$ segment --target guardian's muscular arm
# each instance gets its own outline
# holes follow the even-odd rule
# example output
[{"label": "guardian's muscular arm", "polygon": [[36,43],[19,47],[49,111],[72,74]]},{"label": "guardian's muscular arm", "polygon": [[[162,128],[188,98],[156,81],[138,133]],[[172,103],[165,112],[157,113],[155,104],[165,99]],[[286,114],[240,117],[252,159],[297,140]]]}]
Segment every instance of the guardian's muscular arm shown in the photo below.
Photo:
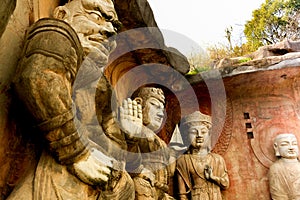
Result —
[{"label": "guardian's muscular arm", "polygon": [[[103,165],[95,159],[92,159],[87,140],[84,132],[77,123],[75,118],[75,114],[72,109],[72,86],[78,69],[82,61],[83,54],[81,45],[75,32],[68,24],[62,21],[53,19],[52,20],[46,19],[38,22],[29,30],[24,50],[24,54],[19,64],[17,73],[14,82],[15,90],[20,99],[34,119],[36,124],[47,141],[50,152],[60,164],[71,166],[75,174],[84,182],[92,185],[106,182],[110,173],[110,169]],[[55,31],[51,31],[54,23],[57,26]]]}]

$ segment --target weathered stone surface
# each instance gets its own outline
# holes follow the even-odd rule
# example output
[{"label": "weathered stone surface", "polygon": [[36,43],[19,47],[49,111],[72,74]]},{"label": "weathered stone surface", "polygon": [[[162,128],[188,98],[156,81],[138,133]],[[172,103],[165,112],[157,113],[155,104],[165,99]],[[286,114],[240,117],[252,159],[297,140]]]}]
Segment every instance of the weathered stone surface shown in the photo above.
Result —
[{"label": "weathered stone surface", "polygon": [[300,198],[300,193],[299,189],[300,185],[300,169],[299,152],[299,148],[296,136],[292,133],[288,133],[282,132],[275,137],[273,145],[275,155],[276,155],[277,159],[271,166],[268,174],[270,189],[271,196],[273,200],[276,200],[293,198],[295,199]]},{"label": "weathered stone surface", "polygon": [[11,15],[15,9],[17,0],[3,0],[1,4],[0,11],[0,39],[6,27]]},{"label": "weathered stone surface", "polygon": [[271,45],[269,45],[261,47],[255,52],[251,55],[249,56],[252,57],[254,59],[260,59],[271,56],[278,56],[283,55],[287,53],[294,52],[299,52],[300,50],[300,46],[299,41],[293,41],[286,39],[281,42]]},{"label": "weathered stone surface", "polygon": [[255,68],[266,67],[280,62],[284,60],[288,60],[292,59],[299,58],[300,45],[300,41],[293,41],[285,40],[281,42],[273,45],[264,46],[260,47],[257,51],[251,54],[246,57],[226,58],[222,59],[218,62],[215,64],[215,68],[219,69],[229,67],[234,68],[238,66],[252,66]]},{"label": "weathered stone surface", "polygon": [[[177,50],[173,48],[169,48],[165,46],[163,37],[156,23],[149,3],[146,1],[129,0],[125,1],[117,0],[115,3],[118,15],[123,25],[121,32],[117,37],[118,46],[111,56],[111,60],[114,61],[125,53],[129,53],[129,51],[135,51],[132,55],[135,60],[136,66],[149,63],[154,63],[166,65],[178,69],[180,73],[184,74],[189,71],[189,65],[185,56],[184,56]],[[107,70],[114,69],[119,69],[113,65],[109,65]],[[110,71],[106,74],[111,74],[110,77],[114,76],[114,72]],[[128,69],[133,68],[130,65]],[[117,61],[121,63],[121,60]],[[124,67],[123,65],[123,69],[126,70]]]},{"label": "weathered stone surface", "polygon": [[[217,70],[217,77],[205,73],[187,78],[193,88],[178,87],[181,95],[175,94],[166,89],[166,110],[168,118],[166,125],[158,135],[168,144],[175,126],[180,121],[180,117],[198,108],[205,114],[211,114],[216,125],[213,129],[212,141],[214,145],[213,151],[223,156],[226,162],[232,186],[225,193],[226,199],[269,199],[267,171],[269,166],[274,162],[275,158],[269,147],[271,143],[270,138],[282,131],[291,131],[299,134],[299,94],[300,66],[298,42],[285,41],[281,44],[266,48],[263,52],[254,59],[246,63],[240,63],[241,58],[229,60],[226,65],[222,65]],[[118,47],[110,57],[110,61],[105,70],[106,76],[115,87],[120,83],[122,87],[116,89],[119,100],[130,96],[134,86],[142,84],[144,80],[151,81],[164,81],[171,85],[176,85],[178,77],[168,75],[168,71],[155,65],[149,70],[138,76],[128,73],[142,65],[151,63],[160,64],[177,69],[184,74],[188,66],[184,57],[165,47],[161,33],[158,28],[146,28],[156,26],[152,11],[147,1],[128,0],[124,1],[116,0],[116,7],[119,17],[123,24],[122,31],[117,37]],[[20,138],[19,128],[11,117],[12,112],[20,113],[18,108],[11,109],[10,82],[13,77],[23,44],[24,32],[30,24],[41,16],[48,16],[55,4],[62,4],[67,1],[41,1],[35,0],[32,5],[24,0],[18,0],[17,6],[0,41],[0,107],[5,109],[0,109],[0,136],[1,140],[0,157],[0,162],[4,163],[0,168],[0,190],[2,194],[2,200],[6,197],[30,164],[28,160],[35,161],[35,152],[30,150],[39,148],[31,146],[33,141],[27,142],[28,138]],[[83,92],[79,98],[81,102],[85,101]],[[129,75],[123,83],[121,79],[123,75]],[[196,92],[197,104],[194,103],[193,94]],[[88,109],[93,105],[87,105]]]},{"label": "weathered stone surface", "polygon": [[[278,134],[282,132],[294,132],[299,138],[299,97],[300,63],[298,58],[290,60],[284,60],[274,65],[256,68],[252,66],[244,66],[236,67],[231,71],[226,68],[217,70],[222,78],[221,86],[215,77],[208,78],[205,74],[189,77],[190,82],[197,92],[200,90],[202,94],[198,96],[200,109],[212,114],[213,121],[221,129],[221,133],[213,151],[221,153],[226,161],[229,173],[231,183],[231,187],[225,192],[225,196],[229,199],[270,199],[267,173],[270,166],[276,159],[272,147],[273,138]],[[225,104],[226,110],[225,124],[218,123],[218,120],[224,116],[220,113],[214,111],[218,105],[211,101],[211,93],[214,89],[221,88],[223,83],[226,94],[226,102],[219,102]],[[225,98],[220,93],[219,98]],[[187,97],[187,93],[183,92],[183,95]],[[210,84],[215,81],[215,86]]]},{"label": "weathered stone surface", "polygon": [[[64,199],[132,199],[134,195],[133,183],[127,172],[124,171],[124,156],[120,155],[121,159],[115,160],[110,144],[114,142],[125,142],[125,138],[118,138],[122,133],[115,125],[112,112],[109,108],[111,91],[106,80],[98,84],[96,89],[105,90],[100,99],[109,100],[102,102],[97,102],[100,106],[98,112],[101,116],[97,120],[101,127],[94,133],[100,137],[106,134],[110,139],[98,143],[86,129],[74,110],[73,104],[74,100],[72,94],[74,87],[75,78],[80,79],[79,72],[83,66],[100,71],[107,62],[110,52],[114,50],[116,45],[114,40],[108,40],[110,36],[116,34],[118,21],[112,1],[73,0],[63,6],[57,7],[54,11],[53,18],[43,18],[36,22],[27,31],[23,53],[13,83],[13,88],[19,101],[28,112],[28,118],[33,118],[33,124],[28,124],[35,127],[45,145],[38,163],[25,178],[25,183],[21,182],[10,195],[8,199],[36,199],[54,199],[58,197]],[[78,89],[85,90],[87,86],[78,84]],[[122,147],[117,146],[120,152]],[[23,130],[24,136],[27,131]],[[107,150],[104,145],[109,146]],[[101,76],[97,77],[102,80]]]},{"label": "weathered stone surface", "polygon": [[[165,97],[162,89],[153,87],[143,87],[138,89],[132,98],[134,99],[124,99],[121,107],[120,105],[120,124],[127,136],[128,146],[134,154],[128,155],[126,168],[129,172],[134,173],[132,177],[136,187],[135,196],[135,200],[152,199],[172,199],[168,193],[169,192],[168,179],[174,174],[169,170],[170,159],[171,155],[166,143],[157,134],[163,124],[165,116],[164,109]],[[141,174],[136,177],[135,173]]]},{"label": "weathered stone surface", "polygon": [[68,2],[67,1],[55,0],[50,1],[46,0],[40,0],[36,1],[32,1],[32,8],[33,12],[31,14],[32,19],[32,23],[42,18],[47,17],[52,17],[53,11],[58,5],[63,5]]},{"label": "weathered stone surface", "polygon": [[241,64],[242,60],[249,59],[248,57],[237,57],[235,58],[224,58],[220,60],[220,61],[215,64],[214,68],[221,68],[229,66],[235,66]]},{"label": "weathered stone surface", "polygon": [[[186,57],[176,50],[165,46],[163,37],[156,23],[149,3],[145,0],[140,1],[136,0],[128,0],[124,1],[120,0],[116,0],[115,5],[119,18],[123,25],[121,31],[117,36],[117,48],[110,56],[110,62],[105,70],[105,74],[111,83],[115,88],[120,101],[125,98],[131,96],[135,86],[141,86],[142,83],[163,83],[168,86],[174,85],[175,88],[181,88],[182,84],[174,74],[166,73],[165,67],[171,67],[177,70],[183,75],[189,71],[189,65]],[[176,124],[181,117],[176,113],[176,121],[168,120],[167,124],[160,134],[162,138],[164,138],[167,143],[171,138],[172,133]],[[153,63],[153,70],[148,70],[147,73],[140,73],[136,75],[130,73],[130,70]],[[173,95],[167,92],[166,95],[167,102],[173,102]],[[167,104],[167,111],[170,115],[169,105]],[[121,79],[122,75],[126,75],[126,79]],[[121,85],[121,88],[116,87]],[[163,67],[156,67],[158,66],[165,66]]]},{"label": "weathered stone surface", "polygon": [[[0,159],[1,164],[0,169],[1,173],[0,177],[0,199],[4,199],[9,194],[16,183],[29,166],[34,163],[35,158],[34,153],[34,149],[31,142],[28,142],[28,138],[22,137],[19,131],[18,131],[22,124],[16,125],[13,117],[13,113],[18,115],[22,113],[19,109],[13,110],[11,100],[12,102],[11,96],[10,83],[14,75],[17,63],[21,53],[22,49],[25,32],[30,23],[29,20],[30,7],[27,1],[18,0],[15,10],[13,15],[10,16],[5,29],[0,39],[0,122],[0,136],[1,140],[0,149],[1,154]],[[3,1],[4,5],[0,8],[4,12],[9,11],[6,17],[12,13],[12,10],[6,10],[5,4],[13,5],[17,1]],[[5,17],[1,23],[5,21]],[[32,160],[31,164],[28,160]]]},{"label": "weathered stone surface", "polygon": [[194,112],[185,116],[182,120],[180,129],[182,134],[184,143],[189,145],[186,153],[178,158],[176,165],[178,182],[179,196],[180,199],[197,199],[210,200],[210,199],[223,200],[222,191],[229,187],[229,180],[228,173],[224,159],[219,155],[211,152],[211,137],[213,133],[211,130],[212,125],[210,116],[204,114],[199,111]]}]

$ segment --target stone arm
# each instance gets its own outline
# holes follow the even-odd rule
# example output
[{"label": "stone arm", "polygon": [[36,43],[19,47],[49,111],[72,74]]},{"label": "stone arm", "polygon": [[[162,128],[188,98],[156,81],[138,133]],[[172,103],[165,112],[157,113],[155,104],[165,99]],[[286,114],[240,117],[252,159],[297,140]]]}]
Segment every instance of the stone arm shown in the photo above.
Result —
[{"label": "stone arm", "polygon": [[136,102],[128,98],[123,100],[122,104],[123,105],[119,107],[119,118],[121,129],[124,133],[126,138],[128,150],[128,153],[126,157],[126,170],[130,173],[135,174],[139,174],[143,170],[140,148],[138,143],[140,138],[139,137],[142,133],[142,113],[141,115],[142,110],[140,106],[138,107]]},{"label": "stone arm", "polygon": [[175,174],[177,178],[178,190],[179,199],[181,200],[185,200],[189,199],[191,190],[192,187],[189,172],[190,174],[188,165],[186,161],[186,155],[182,155],[184,156],[179,157],[176,164],[176,170]]},{"label": "stone arm", "polygon": [[208,165],[205,166],[204,173],[205,177],[207,180],[212,182],[219,186],[222,189],[227,189],[229,186],[229,178],[225,163],[224,159],[220,156],[218,156],[218,159],[217,164],[214,165],[214,170],[212,166]]},{"label": "stone arm", "polygon": [[[128,113],[128,99],[124,100],[123,104],[119,110],[122,110],[122,120],[119,115],[120,124],[117,122],[115,114],[112,110],[111,106],[112,93],[112,89],[108,81],[103,74],[97,84],[96,95],[96,109],[97,119],[103,129],[104,134],[109,138],[112,143],[111,147],[114,146],[117,148],[108,149],[108,154],[111,155],[121,161],[126,161],[126,170],[130,173],[139,173],[142,171],[143,167],[141,163],[141,156],[138,144],[138,138],[134,138],[129,135],[131,130],[129,126],[131,122],[129,118],[125,117],[124,109],[126,109],[126,116]],[[132,107],[132,103],[130,106]],[[141,121],[138,123],[142,123]],[[124,160],[122,159],[127,158]]]},{"label": "stone arm", "polygon": [[[68,166],[71,172],[84,182],[91,185],[102,185],[106,182],[111,171],[108,165],[93,156],[89,147],[89,142],[86,137],[85,130],[76,122],[75,115],[72,109],[73,105],[71,93],[72,93],[72,85],[74,81],[76,73],[81,63],[82,55],[81,46],[75,32],[65,23],[58,20],[43,19],[39,21],[29,30],[22,57],[19,63],[14,81],[13,81],[16,94],[34,120],[38,129],[43,135],[48,145],[48,149],[60,164]],[[44,31],[48,29],[52,30],[53,24],[56,24],[57,31]],[[65,35],[71,36],[67,39]],[[38,30],[43,28],[43,32]]]},{"label": "stone arm", "polygon": [[128,140],[127,143],[128,148],[128,152],[126,158],[126,171],[127,171],[132,174],[137,174],[141,173],[144,167],[142,164],[142,159],[139,145],[135,142]]},{"label": "stone arm", "polygon": [[[138,176],[143,178],[148,181],[153,185],[155,184],[155,176],[153,172],[145,167],[143,164],[142,154],[141,149],[144,146],[140,146],[145,142],[145,137],[143,141],[143,143],[141,138],[132,138],[131,136],[131,138],[127,140],[128,150],[128,152],[126,160],[126,169],[134,178],[134,176]],[[152,131],[147,128],[143,126],[142,131],[144,134],[141,135],[147,135],[146,132],[152,133]]]},{"label": "stone arm", "polygon": [[50,150],[60,164],[72,164],[88,152],[87,145],[87,141],[83,136],[82,130],[79,130],[74,120],[74,113],[72,109],[71,86],[71,81],[68,80],[69,73],[65,68],[62,62],[59,62],[54,58],[40,54],[34,54],[29,57],[23,57],[21,69],[17,75],[15,82],[15,90],[20,99],[24,104],[26,108],[33,117],[40,131],[43,133],[45,138],[48,142]]},{"label": "stone arm", "polygon": [[207,179],[218,185],[219,187],[223,189],[227,189],[229,186],[229,179],[227,173],[224,173],[223,176],[219,177],[218,176],[210,175],[209,179],[208,177]]},{"label": "stone arm", "polygon": [[[64,68],[63,63],[59,63],[53,58],[38,54],[35,54],[23,60],[24,70],[18,75],[18,79],[15,83],[16,91],[28,110],[33,116],[38,125],[38,127],[43,134],[48,144],[49,149],[51,153],[60,164],[69,166],[70,171],[85,183],[92,185],[104,184],[108,179],[110,172],[109,166],[105,165],[101,160],[94,158],[88,145],[88,141],[84,132],[84,129],[80,128],[80,123],[76,124],[74,117],[74,113],[72,110],[71,83],[68,79],[68,71]],[[31,64],[39,61],[43,63],[43,67],[37,68]]]},{"label": "stone arm", "polygon": [[96,100],[96,113],[98,122],[101,126],[105,135],[109,140],[110,145],[114,148],[107,148],[107,154],[113,157],[119,161],[123,162],[126,155],[127,149],[127,144],[125,135],[122,131],[116,118],[116,113],[112,109],[112,89],[106,77],[102,73],[102,75],[97,84],[95,102]]},{"label": "stone arm", "polygon": [[279,171],[280,167],[275,161],[275,164],[271,165],[268,174],[271,197],[273,200],[288,199],[289,199],[289,193],[291,193],[291,190],[288,185],[289,180],[286,179],[288,178],[284,176],[284,170],[282,167]]},{"label": "stone arm", "polygon": [[178,186],[179,192],[178,191],[179,197],[179,199],[182,200],[188,200],[189,198],[188,199],[189,193],[189,189],[186,185],[184,180],[180,174],[177,175]]},{"label": "stone arm", "polygon": [[153,138],[153,131],[152,131],[143,125],[142,116],[142,109],[141,105],[137,104],[137,102],[128,98],[128,99],[123,100],[122,106],[120,106],[119,111],[119,117],[121,128],[125,135],[128,147],[128,152],[126,162],[126,170],[134,176],[138,175],[138,176],[142,177],[150,182],[154,185],[155,179],[155,175],[149,169],[145,168],[142,162],[141,148],[143,148],[142,144],[145,139],[147,140]]}]

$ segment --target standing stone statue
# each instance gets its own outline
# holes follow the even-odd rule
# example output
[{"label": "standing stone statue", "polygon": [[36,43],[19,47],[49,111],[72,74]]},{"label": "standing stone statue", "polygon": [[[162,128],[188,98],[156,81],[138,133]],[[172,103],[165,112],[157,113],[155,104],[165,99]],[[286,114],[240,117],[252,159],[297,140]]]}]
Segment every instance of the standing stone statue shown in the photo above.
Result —
[{"label": "standing stone statue", "polygon": [[[17,95],[35,121],[35,125],[46,144],[35,169],[31,170],[7,199],[29,200],[33,199],[44,200],[64,199],[81,200],[110,199],[134,199],[134,189],[133,182],[128,173],[116,170],[114,166],[118,166],[119,162],[98,150],[88,136],[87,130],[81,126],[81,122],[77,119],[72,99],[73,86],[76,76],[84,58],[88,58],[94,62],[92,66],[84,64],[88,67],[103,67],[107,62],[109,54],[116,46],[115,41],[108,38],[116,33],[116,27],[119,23],[115,9],[111,0],[74,0],[55,9],[53,19],[48,18],[39,20],[29,29],[25,42],[22,59],[20,60],[14,82],[14,88]],[[103,131],[109,129],[109,124],[116,125],[106,117],[99,117],[99,124],[104,126]],[[101,108],[105,109],[111,103],[106,101],[108,93],[103,93]],[[105,91],[109,90],[107,81],[101,79],[99,87]],[[116,127],[110,130],[116,130],[116,134],[122,133]],[[106,112],[97,111],[102,115]]]},{"label": "standing stone statue", "polygon": [[299,156],[299,149],[297,139],[294,134],[287,133],[283,133],[276,136],[274,143],[275,154],[278,160],[274,162],[271,166],[269,170],[269,180],[270,190],[271,196],[273,200],[295,200],[300,199],[300,164],[298,156]]},{"label": "standing stone statue", "polygon": [[189,146],[187,153],[181,156],[177,161],[177,165],[176,167],[178,179],[179,199],[184,200],[188,199],[195,200],[221,200],[222,198],[221,189],[227,189],[229,186],[229,179],[224,159],[218,154],[211,153],[211,135],[210,131],[211,127],[211,117],[200,112],[196,111],[182,119],[180,129],[184,141],[187,146]]},{"label": "standing stone statue", "polygon": [[166,143],[159,137],[156,134],[161,128],[164,118],[164,107],[165,99],[163,91],[159,88],[151,87],[143,87],[133,94],[134,100],[128,99],[124,100],[123,104],[120,108],[120,120],[122,128],[127,134],[128,149],[133,153],[128,156],[127,169],[132,175],[135,187],[135,199],[142,200],[147,199],[151,200],[164,199],[174,199],[168,195],[168,171],[169,158],[170,158]]}]

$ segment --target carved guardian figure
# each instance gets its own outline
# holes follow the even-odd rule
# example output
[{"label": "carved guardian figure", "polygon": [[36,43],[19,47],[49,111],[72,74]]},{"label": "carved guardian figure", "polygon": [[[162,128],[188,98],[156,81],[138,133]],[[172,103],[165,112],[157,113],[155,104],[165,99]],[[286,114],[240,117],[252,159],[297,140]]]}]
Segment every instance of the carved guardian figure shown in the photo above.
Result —
[{"label": "carved guardian figure", "polygon": [[[76,199],[80,200],[111,199],[130,199],[134,198],[133,182],[127,172],[115,170],[114,165],[118,165],[118,161],[106,155],[94,146],[88,135],[87,130],[82,127],[73,108],[72,92],[75,79],[84,58],[89,57],[97,67],[102,68],[107,62],[109,54],[116,46],[115,41],[108,38],[116,33],[118,23],[119,24],[112,0],[74,0],[55,9],[54,14],[55,19],[42,19],[37,22],[28,30],[22,58],[19,64],[14,82],[14,88],[17,95],[26,108],[29,114],[34,120],[35,124],[46,143],[36,168],[31,170],[21,183],[17,186],[8,199],[28,200],[33,199],[45,200],[52,199]],[[109,119],[98,118],[107,120],[99,121],[99,125],[105,125],[104,132],[107,128]],[[100,81],[100,86],[107,87],[107,82]],[[106,105],[110,102],[101,102]],[[120,131],[116,130],[117,135]],[[97,113],[105,113],[101,111]]]}]

